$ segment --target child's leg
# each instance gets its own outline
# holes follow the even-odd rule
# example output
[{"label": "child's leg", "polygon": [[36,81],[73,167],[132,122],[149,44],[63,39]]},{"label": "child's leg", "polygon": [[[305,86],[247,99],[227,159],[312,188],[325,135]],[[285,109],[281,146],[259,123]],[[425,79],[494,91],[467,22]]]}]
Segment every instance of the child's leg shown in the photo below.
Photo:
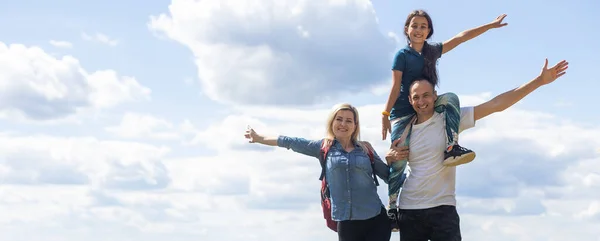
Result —
[{"label": "child's leg", "polygon": [[[397,209],[397,200],[400,189],[403,183],[406,176],[404,172],[406,168],[407,164],[407,160],[399,160],[391,164],[390,169],[390,175],[388,179],[388,187],[389,203],[390,209]],[[392,143],[398,139],[402,139],[398,145],[408,146],[410,142],[409,128],[410,126],[409,124],[415,114],[409,114],[401,117],[397,120],[393,122],[391,129],[391,139]]]},{"label": "child's leg", "polygon": [[435,111],[439,113],[444,113],[445,117],[445,121],[447,138],[447,144],[445,152],[445,156],[444,165],[454,166],[471,162],[475,157],[475,152],[460,146],[458,143],[458,135],[461,116],[460,115],[460,104],[458,96],[453,93],[446,93],[439,96],[435,103]]},{"label": "child's leg", "polygon": [[457,95],[453,93],[444,93],[446,94],[439,95],[435,103],[435,111],[438,113],[444,113],[445,117],[445,121],[447,138],[447,142],[446,151],[451,150],[454,145],[458,144],[458,133],[460,121],[460,106],[459,99]]},{"label": "child's leg", "polygon": [[[390,175],[388,179],[388,188],[389,202],[388,217],[391,221],[392,227],[392,232],[399,232],[397,202],[400,189],[406,178],[405,170],[407,166],[407,160],[398,160],[390,165]],[[413,112],[399,118],[399,119],[392,122],[392,133],[391,135],[392,143],[396,140],[400,140],[397,146],[409,146],[410,140],[410,124],[414,116],[414,112]]]}]

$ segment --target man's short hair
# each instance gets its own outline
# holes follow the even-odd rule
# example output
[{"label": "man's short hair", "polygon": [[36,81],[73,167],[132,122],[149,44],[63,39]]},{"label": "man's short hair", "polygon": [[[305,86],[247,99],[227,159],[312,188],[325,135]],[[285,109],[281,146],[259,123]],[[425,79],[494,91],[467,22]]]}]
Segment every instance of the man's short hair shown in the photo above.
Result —
[{"label": "man's short hair", "polygon": [[410,94],[410,89],[411,91],[413,85],[417,82],[424,81],[428,82],[432,87],[435,92],[435,86],[433,82],[428,78],[423,76],[422,76],[420,77],[419,77],[413,80],[410,85],[408,91]]}]

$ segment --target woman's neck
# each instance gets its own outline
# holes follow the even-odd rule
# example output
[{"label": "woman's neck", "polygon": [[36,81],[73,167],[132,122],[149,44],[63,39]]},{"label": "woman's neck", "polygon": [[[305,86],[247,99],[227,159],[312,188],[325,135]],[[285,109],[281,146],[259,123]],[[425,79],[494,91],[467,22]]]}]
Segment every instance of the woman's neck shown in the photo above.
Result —
[{"label": "woman's neck", "polygon": [[351,138],[336,138],[336,139],[341,145],[345,150],[351,149],[355,146],[354,145],[351,140]]},{"label": "woman's neck", "polygon": [[411,43],[408,45],[416,51],[420,53],[421,53],[424,45],[424,43]]}]

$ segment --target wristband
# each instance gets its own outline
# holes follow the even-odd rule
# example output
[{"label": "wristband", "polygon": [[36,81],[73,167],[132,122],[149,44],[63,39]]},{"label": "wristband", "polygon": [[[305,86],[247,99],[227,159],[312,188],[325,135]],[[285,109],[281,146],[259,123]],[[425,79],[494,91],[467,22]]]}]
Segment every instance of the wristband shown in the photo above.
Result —
[{"label": "wristband", "polygon": [[382,115],[386,116],[390,116],[390,113],[388,111],[384,111],[383,110]]}]

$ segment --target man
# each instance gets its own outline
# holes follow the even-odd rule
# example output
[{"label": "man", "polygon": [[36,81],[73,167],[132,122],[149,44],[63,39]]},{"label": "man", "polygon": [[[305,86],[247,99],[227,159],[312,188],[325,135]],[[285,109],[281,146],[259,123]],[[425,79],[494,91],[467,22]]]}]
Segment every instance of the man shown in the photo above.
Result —
[{"label": "man", "polygon": [[[433,85],[425,79],[418,79],[412,83],[409,89],[409,100],[417,114],[408,130],[411,131],[408,164],[411,170],[411,174],[405,181],[399,200],[399,222],[401,241],[461,241],[459,218],[456,208],[455,187],[456,171],[455,167],[442,165],[446,140],[443,114],[437,113],[434,109],[434,105],[437,95]],[[563,60],[548,70],[548,61],[547,58],[539,76],[519,87],[503,93],[488,101],[474,107],[461,107],[460,131],[473,127],[477,121],[493,113],[502,111],[513,105],[533,91],[542,86],[550,83],[565,74],[569,64]],[[406,154],[401,151],[390,150],[387,155],[397,159]]]}]

